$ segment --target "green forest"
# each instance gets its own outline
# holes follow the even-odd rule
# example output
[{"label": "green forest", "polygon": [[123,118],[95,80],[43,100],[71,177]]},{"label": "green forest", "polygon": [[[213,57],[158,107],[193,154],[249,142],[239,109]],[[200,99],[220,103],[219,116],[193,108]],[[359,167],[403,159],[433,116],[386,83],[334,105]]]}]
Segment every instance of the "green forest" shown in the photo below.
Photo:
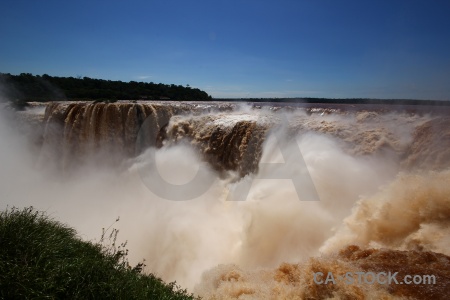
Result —
[{"label": "green forest", "polygon": [[78,76],[77,78],[71,77],[57,77],[46,75],[33,75],[29,73],[23,73],[19,75],[12,75],[8,73],[0,73],[0,91],[2,96],[18,105],[31,101],[43,102],[48,101],[75,100],[96,100],[105,101],[128,100],[178,100],[197,101],[211,100],[211,96],[197,88],[191,88],[189,85],[185,86],[170,84],[138,82],[134,81],[127,82],[98,79]]},{"label": "green forest", "polygon": [[41,102],[54,101],[72,101],[81,100],[111,102],[119,100],[164,100],[187,101],[225,101],[262,103],[266,102],[285,103],[314,103],[331,104],[349,104],[353,105],[360,104],[407,105],[450,106],[450,101],[426,100],[399,99],[341,98],[306,98],[302,97],[284,98],[213,98],[205,92],[199,89],[181,85],[131,81],[127,82],[98,79],[86,77],[58,77],[46,75],[33,75],[29,73],[22,73],[18,75],[12,75],[8,73],[0,73],[0,99],[11,101],[13,108],[22,109],[31,101]]}]

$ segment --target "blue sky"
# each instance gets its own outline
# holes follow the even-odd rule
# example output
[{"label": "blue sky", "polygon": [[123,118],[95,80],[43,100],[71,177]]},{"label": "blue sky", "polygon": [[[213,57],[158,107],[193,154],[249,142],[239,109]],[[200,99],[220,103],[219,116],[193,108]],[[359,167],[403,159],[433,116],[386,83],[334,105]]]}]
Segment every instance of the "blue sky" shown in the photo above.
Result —
[{"label": "blue sky", "polygon": [[103,79],[189,85],[206,91],[214,97],[343,97],[441,99],[450,100],[450,1],[400,1],[272,0],[187,0],[105,1],[3,0],[0,4],[0,72],[18,74],[23,72],[56,76],[84,76]]}]

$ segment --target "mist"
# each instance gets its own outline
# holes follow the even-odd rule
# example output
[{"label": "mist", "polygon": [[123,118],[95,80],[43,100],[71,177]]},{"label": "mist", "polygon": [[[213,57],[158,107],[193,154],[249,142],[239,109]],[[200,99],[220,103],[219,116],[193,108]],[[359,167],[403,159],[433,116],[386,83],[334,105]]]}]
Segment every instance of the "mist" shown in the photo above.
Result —
[{"label": "mist", "polygon": [[[87,161],[81,168],[74,172],[61,174],[59,170],[36,163],[39,153],[32,153],[26,139],[2,119],[0,134],[3,144],[0,157],[2,166],[0,188],[2,209],[8,206],[22,207],[31,205],[46,212],[56,219],[76,228],[81,237],[86,240],[99,240],[103,228],[107,228],[120,216],[120,221],[112,225],[120,230],[119,241],[128,241],[131,263],[135,264],[145,259],[146,271],[154,273],[168,281],[174,281],[191,290],[200,282],[203,273],[221,264],[235,264],[247,269],[273,268],[284,262],[297,262],[319,254],[319,250],[335,233],[345,218],[351,214],[353,205],[364,196],[371,195],[394,178],[398,171],[398,162],[395,157],[355,156],[345,152],[337,139],[318,133],[307,133],[290,140],[282,141],[285,157],[279,152],[280,138],[279,130],[272,132],[263,144],[263,154],[261,161],[267,167],[260,167],[259,178],[270,177],[266,172],[283,172],[300,181],[304,180],[304,173],[295,168],[295,148],[300,149],[320,201],[305,201],[303,193],[297,194],[292,179],[255,179],[257,174],[250,174],[237,181],[232,171],[227,178],[220,175],[203,160],[200,153],[192,146],[185,143],[171,144],[158,149],[151,147],[138,157],[129,159],[125,170],[106,166],[99,168],[97,163]],[[142,177],[142,168],[149,168],[148,162],[154,158],[159,175],[169,183],[177,185],[189,183],[201,167],[205,176],[213,178],[205,193],[192,200],[184,201],[174,201],[159,197],[147,187]],[[240,185],[252,185],[245,201],[234,201],[232,193]],[[108,156],[108,149],[103,149],[99,157]],[[281,163],[273,167],[267,168],[270,163]]]}]

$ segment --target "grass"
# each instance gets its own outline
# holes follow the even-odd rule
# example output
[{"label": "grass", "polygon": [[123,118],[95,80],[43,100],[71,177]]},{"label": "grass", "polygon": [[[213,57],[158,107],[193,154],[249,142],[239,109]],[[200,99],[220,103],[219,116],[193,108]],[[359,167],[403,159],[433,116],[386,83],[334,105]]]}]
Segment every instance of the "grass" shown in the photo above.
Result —
[{"label": "grass", "polygon": [[[152,274],[146,274],[142,272],[143,262],[132,268],[128,262],[125,244],[116,247],[117,230],[104,230],[101,241],[97,243],[84,241],[80,239],[74,229],[50,218],[44,213],[30,207],[21,210],[14,208],[0,212],[0,298],[5,299],[27,299],[31,298],[50,299],[194,299],[193,295],[189,294],[174,283],[166,283]],[[109,245],[105,246],[104,240],[110,241]]]}]

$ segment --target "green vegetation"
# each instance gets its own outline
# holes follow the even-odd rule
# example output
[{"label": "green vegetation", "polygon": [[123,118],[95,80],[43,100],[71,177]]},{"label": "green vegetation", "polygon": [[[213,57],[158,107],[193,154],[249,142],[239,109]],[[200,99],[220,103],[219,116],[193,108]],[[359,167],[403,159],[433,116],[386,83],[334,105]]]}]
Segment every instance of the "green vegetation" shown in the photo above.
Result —
[{"label": "green vegetation", "polygon": [[408,99],[384,99],[362,98],[324,98],[314,97],[316,98],[308,97],[293,97],[291,98],[214,98],[215,102],[216,101],[243,102],[241,101],[256,103],[292,103],[315,104],[323,104],[330,105],[343,104],[356,105],[360,104],[375,105],[415,105],[438,106],[450,106],[450,101],[442,100],[430,100]]},{"label": "green vegetation", "polygon": [[[133,268],[129,265],[126,257],[128,251],[123,244],[116,246],[117,230],[104,230],[101,241],[97,243],[83,241],[77,237],[75,230],[48,217],[44,213],[36,211],[32,207],[21,210],[15,208],[0,212],[0,299],[27,299],[31,298],[48,299],[193,299],[194,297],[173,283],[166,284],[160,279],[151,274],[142,274],[143,262]],[[105,234],[106,240],[111,243],[105,247]]]},{"label": "green vegetation", "polygon": [[193,101],[200,100],[211,100],[211,98],[207,93],[196,88],[192,88],[188,85],[185,87],[178,85],[157,84],[152,82],[148,83],[131,81],[127,82],[96,79],[85,77],[81,78],[67,77],[53,77],[45,74],[41,76],[24,73],[17,75],[6,74],[0,73],[0,82],[4,89],[3,93],[6,98],[12,100],[19,106],[28,101],[50,101],[73,100],[106,100],[110,101],[119,100],[185,100]]}]

